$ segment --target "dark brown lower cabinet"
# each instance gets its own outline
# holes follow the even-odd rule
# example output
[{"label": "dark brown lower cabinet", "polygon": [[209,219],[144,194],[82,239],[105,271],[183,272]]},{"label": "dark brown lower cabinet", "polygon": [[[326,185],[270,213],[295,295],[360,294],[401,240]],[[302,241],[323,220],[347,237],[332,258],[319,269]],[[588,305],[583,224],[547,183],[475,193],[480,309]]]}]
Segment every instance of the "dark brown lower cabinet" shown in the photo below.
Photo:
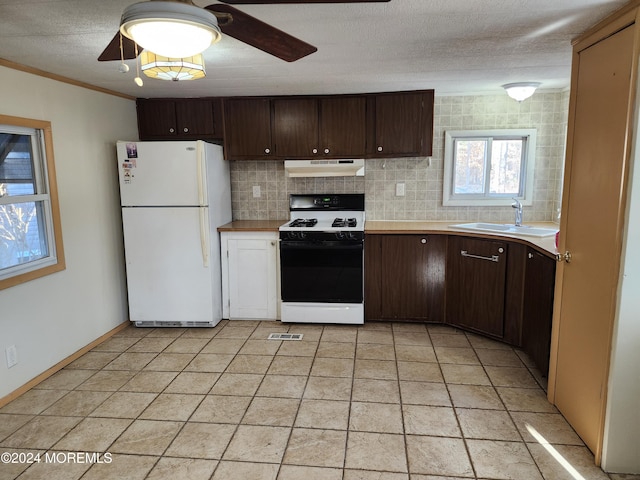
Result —
[{"label": "dark brown lower cabinet", "polygon": [[507,262],[508,246],[507,242],[470,238],[459,236],[450,236],[448,248],[446,294],[446,323],[501,339],[505,336],[504,320],[505,316],[505,290],[507,275]]},{"label": "dark brown lower cabinet", "polygon": [[444,323],[496,339],[523,349],[530,357],[543,375],[548,373],[556,260],[522,243],[459,235],[429,234],[368,234],[365,239],[365,320],[387,320]]},{"label": "dark brown lower cabinet", "polygon": [[556,261],[531,248],[527,248],[526,259],[523,305],[522,340],[522,349],[527,353],[544,376],[548,375],[551,335]]},{"label": "dark brown lower cabinet", "polygon": [[394,235],[367,235],[365,241],[365,312],[366,320],[390,320],[444,322],[444,292],[447,236],[440,235],[392,234]]}]

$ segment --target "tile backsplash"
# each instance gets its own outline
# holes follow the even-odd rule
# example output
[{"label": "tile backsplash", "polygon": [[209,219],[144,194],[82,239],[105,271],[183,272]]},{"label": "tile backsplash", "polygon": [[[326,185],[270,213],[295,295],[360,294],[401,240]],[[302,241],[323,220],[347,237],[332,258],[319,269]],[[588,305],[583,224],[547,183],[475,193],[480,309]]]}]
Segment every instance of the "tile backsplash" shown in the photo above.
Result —
[{"label": "tile backsplash", "polygon": [[[367,159],[364,177],[286,178],[282,161],[231,161],[233,220],[269,219],[285,219],[289,217],[288,203],[289,193],[365,193],[366,219],[372,220],[477,221],[512,222],[514,214],[511,207],[446,207],[442,205],[443,181],[444,134],[446,130],[516,128],[537,128],[536,163],[533,204],[524,208],[524,221],[556,221],[561,203],[561,196],[567,123],[569,92],[539,93],[519,104],[506,95],[436,97],[434,108],[434,133],[433,156],[424,158]],[[405,196],[395,196],[395,183],[405,183]],[[253,198],[253,186],[259,186],[262,194],[259,198]]]}]

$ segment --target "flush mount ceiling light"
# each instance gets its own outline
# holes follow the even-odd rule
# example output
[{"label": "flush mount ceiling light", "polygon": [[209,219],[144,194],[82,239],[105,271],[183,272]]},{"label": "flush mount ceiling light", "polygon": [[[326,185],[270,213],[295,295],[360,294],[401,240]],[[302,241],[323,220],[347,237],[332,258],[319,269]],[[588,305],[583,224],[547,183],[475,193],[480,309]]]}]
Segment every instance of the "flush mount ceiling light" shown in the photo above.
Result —
[{"label": "flush mount ceiling light", "polygon": [[190,2],[158,1],[145,1],[131,5],[125,9],[122,16],[120,29],[121,33],[145,49],[167,58],[184,58],[199,54],[221,38],[221,33],[216,17],[212,12],[194,5]]},{"label": "flush mount ceiling light", "polygon": [[201,54],[185,58],[171,58],[160,56],[146,50],[140,54],[141,68],[144,74],[149,77],[165,80],[179,81],[199,79],[205,77],[205,73],[204,62]]},{"label": "flush mount ceiling light", "polygon": [[521,102],[526,99],[533,95],[534,91],[542,84],[538,82],[519,82],[517,83],[511,83],[503,85],[502,86],[510,97],[519,102]]}]

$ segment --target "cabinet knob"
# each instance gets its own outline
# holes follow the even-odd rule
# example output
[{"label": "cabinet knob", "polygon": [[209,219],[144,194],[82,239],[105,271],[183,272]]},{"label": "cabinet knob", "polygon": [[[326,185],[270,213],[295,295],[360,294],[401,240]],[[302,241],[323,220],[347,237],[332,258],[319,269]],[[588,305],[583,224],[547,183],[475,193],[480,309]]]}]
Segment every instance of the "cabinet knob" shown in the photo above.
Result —
[{"label": "cabinet knob", "polygon": [[274,241],[272,241],[270,242],[271,246],[275,246],[276,244],[276,242]]},{"label": "cabinet knob", "polygon": [[183,130],[184,133],[188,133],[189,129],[186,127],[184,127]]},{"label": "cabinet knob", "polygon": [[317,154],[318,153],[318,149],[317,148],[313,148],[312,151],[313,154]]},{"label": "cabinet knob", "polygon": [[498,252],[500,253],[504,253],[504,248],[500,247],[499,249],[498,247]]},{"label": "cabinet knob", "polygon": [[382,152],[383,151],[383,147],[382,146],[378,146],[377,149],[378,152]]},{"label": "cabinet knob", "polygon": [[175,129],[174,128],[170,128],[169,131],[170,133],[174,133],[175,131]]},{"label": "cabinet knob", "polygon": [[531,259],[535,256],[531,253],[528,253],[528,258]]},{"label": "cabinet knob", "polygon": [[327,154],[331,151],[327,148],[325,148],[324,151],[325,154]]},{"label": "cabinet knob", "polygon": [[427,239],[426,238],[422,238],[421,240],[421,244],[425,244],[427,243]]},{"label": "cabinet knob", "polygon": [[265,148],[265,151],[264,149],[265,154],[270,154],[271,150],[269,148]]}]

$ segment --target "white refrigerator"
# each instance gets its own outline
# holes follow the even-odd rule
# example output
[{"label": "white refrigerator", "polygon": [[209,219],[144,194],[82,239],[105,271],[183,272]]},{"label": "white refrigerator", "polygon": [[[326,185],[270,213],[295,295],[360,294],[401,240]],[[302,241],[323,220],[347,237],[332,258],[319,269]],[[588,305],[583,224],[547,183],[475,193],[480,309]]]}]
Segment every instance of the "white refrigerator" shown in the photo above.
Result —
[{"label": "white refrigerator", "polygon": [[130,320],[140,327],[169,327],[173,326],[204,327],[214,326],[222,319],[222,298],[220,244],[217,227],[232,220],[229,165],[223,158],[222,147],[200,141],[154,142],[117,141],[117,149]]}]

